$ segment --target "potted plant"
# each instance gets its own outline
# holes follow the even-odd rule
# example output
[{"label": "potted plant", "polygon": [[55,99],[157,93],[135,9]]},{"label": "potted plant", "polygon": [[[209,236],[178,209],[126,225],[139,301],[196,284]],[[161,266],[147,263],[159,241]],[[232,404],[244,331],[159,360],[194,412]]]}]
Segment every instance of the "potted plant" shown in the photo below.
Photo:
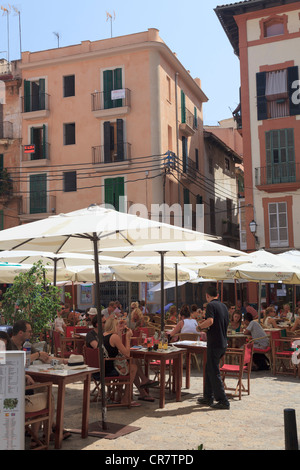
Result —
[{"label": "potted plant", "polygon": [[34,340],[39,340],[40,335],[50,322],[53,322],[60,306],[61,294],[61,289],[51,284],[46,277],[46,267],[39,261],[33,264],[29,270],[16,276],[12,285],[3,296],[2,309],[2,313],[4,318],[9,325],[13,325],[17,321],[22,319],[27,321],[31,324],[33,333]]}]

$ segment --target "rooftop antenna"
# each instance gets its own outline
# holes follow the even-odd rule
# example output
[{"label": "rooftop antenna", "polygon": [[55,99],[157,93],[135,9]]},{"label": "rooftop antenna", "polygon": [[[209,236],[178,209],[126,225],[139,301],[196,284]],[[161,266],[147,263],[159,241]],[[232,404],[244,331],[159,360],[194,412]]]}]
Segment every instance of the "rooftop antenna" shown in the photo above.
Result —
[{"label": "rooftop antenna", "polygon": [[7,57],[8,63],[10,62],[9,45],[9,13],[10,13],[8,9],[6,7],[2,6],[1,5],[1,10],[3,10],[3,15],[2,15],[3,17],[6,12],[7,16],[7,36],[8,48]]},{"label": "rooftop antenna", "polygon": [[57,32],[53,32],[53,34],[57,37],[58,45],[57,47],[59,48],[60,46],[59,42],[60,38],[60,34]]},{"label": "rooftop antenna", "polygon": [[110,18],[111,26],[111,38],[112,36],[112,23],[113,19],[115,22],[116,14],[115,16],[115,11],[113,11],[114,18],[113,16],[112,18],[112,15],[108,12],[106,12],[106,16],[107,16],[106,20],[107,22]]},{"label": "rooftop antenna", "polygon": [[20,59],[22,55],[22,49],[21,32],[21,14],[19,10],[13,5],[12,6],[12,7],[16,14],[18,15],[19,19],[19,34],[20,50]]}]

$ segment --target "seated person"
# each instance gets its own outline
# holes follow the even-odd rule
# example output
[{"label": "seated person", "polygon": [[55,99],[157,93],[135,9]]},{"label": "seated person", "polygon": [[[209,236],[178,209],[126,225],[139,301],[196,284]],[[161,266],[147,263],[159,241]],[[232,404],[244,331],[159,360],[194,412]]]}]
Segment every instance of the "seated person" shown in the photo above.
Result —
[{"label": "seated person", "polygon": [[[92,324],[93,328],[86,334],[86,346],[95,349],[97,349],[99,345],[98,328],[98,319],[96,314],[92,318]],[[105,327],[106,319],[104,315],[102,315],[102,328],[104,332]]]},{"label": "seated person", "polygon": [[[262,327],[258,322],[253,320],[252,314],[247,311],[245,315],[244,322],[246,327],[244,331],[244,334],[253,336],[252,337],[255,349],[259,349],[263,350],[269,348],[269,339],[266,333]],[[253,353],[253,370],[268,370],[270,366],[269,367],[269,362],[266,356],[262,353]]]},{"label": "seated person", "polygon": [[132,311],[131,316],[131,322],[130,327],[134,330],[144,326],[144,319],[142,311],[137,307]]},{"label": "seated person", "polygon": [[286,304],[284,304],[282,309],[280,313],[280,319],[283,320],[290,321],[292,319],[293,315],[293,314],[290,310],[290,306],[287,302]]},{"label": "seated person", "polygon": [[[109,358],[115,358],[120,355],[126,358],[130,358],[130,340],[132,336],[132,330],[127,328],[126,327],[125,340],[125,346],[122,341],[122,336],[124,325],[125,324],[110,316],[106,321],[105,331],[103,335],[103,343]],[[134,378],[133,381],[140,393],[139,399],[145,401],[154,401],[154,399],[148,395],[146,388],[153,386],[155,382],[147,380],[147,378],[142,372],[140,365],[138,361],[131,361],[131,373]],[[114,377],[120,375],[120,374],[114,365],[114,361],[105,361],[105,373],[106,377]],[[131,392],[128,386],[125,389],[125,396],[122,397],[121,402],[125,402]],[[136,401],[131,402],[131,406],[139,406]]]},{"label": "seated person", "polygon": [[64,319],[62,318],[63,306],[61,306],[60,310],[57,311],[57,316],[54,321],[54,330],[59,332],[63,335],[67,334],[66,333],[66,325]]},{"label": "seated person", "polygon": [[290,331],[294,332],[295,331],[300,330],[300,316],[297,316],[295,319],[295,321],[293,325],[290,330]]},{"label": "seated person", "polygon": [[265,311],[265,314],[263,322],[263,327],[266,328],[277,328],[277,322],[275,318],[276,314],[275,308],[271,306],[269,307],[267,307]]},{"label": "seated person", "polygon": [[199,335],[199,333],[197,329],[198,324],[196,320],[192,318],[191,317],[190,311],[188,305],[183,305],[180,312],[180,320],[176,326],[174,328],[169,334],[171,338],[177,337],[176,336],[180,333],[193,333]]},{"label": "seated person", "polygon": [[177,322],[177,310],[176,305],[172,305],[169,310],[169,315],[168,320],[170,320],[176,322]]},{"label": "seated person", "polygon": [[236,310],[235,310],[232,315],[232,317],[229,325],[231,329],[237,332],[240,332],[241,330],[242,317],[242,313]]}]

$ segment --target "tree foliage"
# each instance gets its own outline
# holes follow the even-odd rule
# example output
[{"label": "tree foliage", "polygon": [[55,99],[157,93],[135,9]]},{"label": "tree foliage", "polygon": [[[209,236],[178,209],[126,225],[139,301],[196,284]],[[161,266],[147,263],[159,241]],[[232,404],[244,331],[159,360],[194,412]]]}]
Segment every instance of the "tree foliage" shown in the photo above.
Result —
[{"label": "tree foliage", "polygon": [[17,321],[22,319],[31,323],[34,337],[37,337],[50,322],[53,322],[58,310],[60,306],[60,301],[61,289],[55,286],[51,285],[50,281],[46,279],[47,270],[40,260],[27,271],[16,276],[12,285],[3,296],[2,309],[3,307],[3,315],[7,323],[12,325]]}]

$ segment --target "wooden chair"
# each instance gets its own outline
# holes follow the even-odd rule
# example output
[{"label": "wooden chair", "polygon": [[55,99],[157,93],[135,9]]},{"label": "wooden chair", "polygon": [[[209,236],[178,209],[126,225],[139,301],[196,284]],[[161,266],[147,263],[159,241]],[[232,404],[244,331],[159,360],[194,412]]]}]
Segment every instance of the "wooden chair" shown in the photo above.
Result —
[{"label": "wooden chair", "polygon": [[55,356],[57,357],[68,358],[73,352],[73,350],[66,350],[65,345],[66,347],[66,342],[63,340],[62,342],[62,338],[60,333],[56,331],[53,331],[54,351]]},{"label": "wooden chair", "polygon": [[[46,382],[44,383],[38,383],[26,386],[24,390],[31,390],[35,391],[39,389],[42,390],[44,404],[42,405],[42,409],[36,410],[34,405],[34,401],[33,397],[36,395],[25,395],[25,404],[27,400],[27,412],[25,409],[25,431],[30,435],[32,440],[36,445],[33,450],[37,450],[48,449],[49,445],[52,426],[52,382]],[[42,440],[32,427],[32,425],[38,423],[43,425],[43,437]],[[29,410],[32,402],[32,411]]]},{"label": "wooden chair", "polygon": [[[107,399],[106,406],[111,407],[126,406],[130,408],[131,406],[131,402],[133,382],[133,377],[129,371],[129,374],[124,376],[120,375],[115,377],[105,377],[105,385],[107,388]],[[84,346],[83,351],[85,362],[89,367],[93,367],[99,369],[100,373],[100,366],[99,349],[97,348],[95,349]],[[100,374],[93,374],[92,379],[94,383],[95,388],[92,392],[95,396],[93,401],[101,400],[101,383]],[[124,386],[130,387],[130,392],[128,395],[128,401],[125,403],[120,403],[114,402],[114,397]],[[132,357],[128,359],[129,370],[130,372],[130,366],[132,361]],[[113,358],[105,358],[105,360],[113,360]]]},{"label": "wooden chair", "polygon": [[[242,390],[250,394],[250,377],[252,365],[253,343],[250,342],[245,344],[242,349],[232,348],[228,348],[222,361],[222,364],[220,368],[221,376],[224,386],[225,391],[228,390],[234,391],[233,396],[238,396],[240,401],[242,396]],[[226,382],[227,378],[237,379],[237,383],[236,387],[229,387]],[[237,359],[238,364],[231,364],[225,363],[226,357],[231,356]],[[247,387],[243,383],[243,376],[245,372],[247,375]]]},{"label": "wooden chair", "polygon": [[168,325],[172,325],[176,326],[177,322],[173,320],[166,320],[165,324]]},{"label": "wooden chair", "polygon": [[278,374],[282,374],[295,375],[296,377],[297,371],[297,367],[292,361],[292,357],[294,350],[292,347],[293,339],[289,337],[285,338],[272,338],[272,353],[273,373],[274,375]]},{"label": "wooden chair", "polygon": [[[198,341],[200,337],[200,332],[199,334],[189,333],[179,333],[178,335],[179,341],[186,341],[184,340],[193,341]],[[192,353],[191,356],[194,360],[198,370],[200,372],[201,369],[200,366],[198,359],[198,357],[196,353]]]}]

